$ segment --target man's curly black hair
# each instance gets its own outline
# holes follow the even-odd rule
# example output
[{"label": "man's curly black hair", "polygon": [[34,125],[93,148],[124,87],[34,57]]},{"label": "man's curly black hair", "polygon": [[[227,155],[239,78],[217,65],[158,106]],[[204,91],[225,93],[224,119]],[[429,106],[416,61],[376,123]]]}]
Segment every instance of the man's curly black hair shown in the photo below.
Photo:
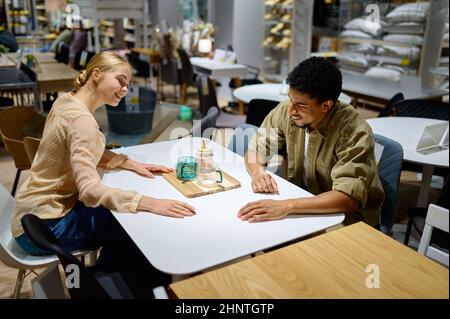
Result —
[{"label": "man's curly black hair", "polygon": [[342,87],[342,74],[336,65],[326,59],[318,57],[312,57],[302,62],[291,71],[287,78],[287,82],[291,88],[302,93],[307,93],[312,98],[316,98],[318,103],[322,103],[328,100],[331,100],[335,103],[340,95]]}]

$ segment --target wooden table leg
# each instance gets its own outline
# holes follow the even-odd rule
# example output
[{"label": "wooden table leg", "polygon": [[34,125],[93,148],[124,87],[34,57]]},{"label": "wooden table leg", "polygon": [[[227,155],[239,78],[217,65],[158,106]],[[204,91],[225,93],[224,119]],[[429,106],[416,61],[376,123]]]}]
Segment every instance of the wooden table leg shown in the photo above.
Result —
[{"label": "wooden table leg", "polygon": [[[245,115],[245,111],[243,102],[240,100],[237,101],[238,105],[239,112],[241,115]],[[236,88],[237,88],[241,86],[241,82],[240,78],[234,78],[235,84],[236,84]]]}]

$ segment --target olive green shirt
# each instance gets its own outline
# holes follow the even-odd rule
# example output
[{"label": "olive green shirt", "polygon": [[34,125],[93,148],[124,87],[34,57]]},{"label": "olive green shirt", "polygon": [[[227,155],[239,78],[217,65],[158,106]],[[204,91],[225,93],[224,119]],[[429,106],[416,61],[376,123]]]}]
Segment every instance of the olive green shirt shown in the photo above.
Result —
[{"label": "olive green shirt", "polygon": [[[380,223],[381,208],[384,200],[384,192],[378,174],[374,151],[374,139],[372,131],[368,124],[351,105],[337,102],[318,128],[310,133],[307,151],[306,166],[306,179],[309,192],[316,195],[327,191],[334,190],[342,192],[359,201],[360,207],[358,213],[346,214],[345,224],[351,221],[362,220],[368,224],[374,226]],[[279,104],[265,119],[257,133],[253,137],[249,149],[257,152],[261,161],[266,164],[271,157],[281,150],[287,153],[288,166],[287,171],[287,179],[298,186],[302,186],[302,179],[305,149],[305,129],[297,126],[292,122],[288,113],[289,100]]]}]

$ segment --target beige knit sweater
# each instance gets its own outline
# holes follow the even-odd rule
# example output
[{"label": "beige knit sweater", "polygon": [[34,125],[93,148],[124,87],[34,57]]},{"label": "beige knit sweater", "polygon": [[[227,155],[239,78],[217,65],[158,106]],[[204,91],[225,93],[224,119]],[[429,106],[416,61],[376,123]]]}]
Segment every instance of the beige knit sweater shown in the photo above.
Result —
[{"label": "beige knit sweater", "polygon": [[12,233],[15,238],[23,233],[20,221],[22,216],[28,213],[34,214],[44,219],[61,218],[70,211],[78,200],[82,201],[87,207],[95,207],[102,205],[109,209],[124,212],[135,212],[142,196],[134,191],[125,191],[108,187],[102,184],[96,168],[112,169],[123,163],[127,157],[119,154],[111,156],[111,152],[105,154],[105,137],[100,131],[97,123],[94,117],[85,106],[70,93],[66,93],[55,101],[51,111],[48,115],[40,145],[31,167],[29,176],[22,185],[16,197],[16,204],[12,222]]}]

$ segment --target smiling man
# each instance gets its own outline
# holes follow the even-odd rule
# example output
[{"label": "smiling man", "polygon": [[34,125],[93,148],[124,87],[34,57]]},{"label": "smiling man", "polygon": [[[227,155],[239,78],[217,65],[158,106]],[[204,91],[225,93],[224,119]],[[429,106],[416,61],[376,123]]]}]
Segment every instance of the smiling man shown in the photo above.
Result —
[{"label": "smiling man", "polygon": [[338,101],[342,86],[342,76],[338,68],[326,59],[313,57],[302,62],[290,73],[287,79],[289,86],[289,100],[281,103],[267,116],[250,143],[245,159],[247,169],[252,179],[252,190],[257,193],[277,193],[278,189],[276,182],[266,171],[266,165],[272,155],[282,150],[286,153],[288,162],[287,179],[293,183],[307,190],[317,196],[306,198],[294,198],[286,200],[264,200],[248,203],[238,212],[238,217],[245,221],[253,222],[280,219],[290,214],[323,214],[341,212],[345,213],[344,225],[359,221],[363,221],[373,226],[379,225],[381,208],[384,198],[384,194],[378,174],[374,153],[374,140],[371,128],[352,106]]}]

